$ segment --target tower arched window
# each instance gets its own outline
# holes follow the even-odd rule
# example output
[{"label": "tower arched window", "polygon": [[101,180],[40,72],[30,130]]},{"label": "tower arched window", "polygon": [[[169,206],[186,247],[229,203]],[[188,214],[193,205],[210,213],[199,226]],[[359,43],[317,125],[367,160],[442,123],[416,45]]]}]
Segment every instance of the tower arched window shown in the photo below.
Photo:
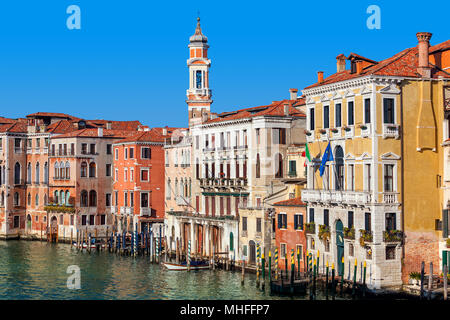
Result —
[{"label": "tower arched window", "polygon": [[95,190],[91,190],[89,193],[89,206],[92,207],[96,207],[97,205],[97,194]]},{"label": "tower arched window", "polygon": [[21,167],[19,163],[17,161],[14,168],[14,183],[16,184],[20,184],[21,174]]},{"label": "tower arched window", "polygon": [[89,165],[89,177],[95,177],[96,175],[96,166],[95,162],[91,162]]},{"label": "tower arched window", "polygon": [[54,177],[55,179],[59,179],[59,162],[57,162],[55,163],[54,172]]},{"label": "tower arched window", "polygon": [[88,192],[86,190],[82,190],[80,196],[80,206],[83,207],[87,207],[88,205]]},{"label": "tower arched window", "polygon": [[31,163],[28,163],[27,168],[27,184],[31,184],[32,176],[32,174]]},{"label": "tower arched window", "polygon": [[64,162],[61,161],[59,167],[59,171],[60,171],[59,175],[61,179],[64,179],[65,177],[65,166]]},{"label": "tower arched window", "polygon": [[39,184],[40,182],[40,166],[39,162],[36,163],[35,176],[35,180],[36,184]]},{"label": "tower arched window", "polygon": [[65,165],[65,175],[66,179],[70,179],[70,163],[67,161]]},{"label": "tower arched window", "polygon": [[196,70],[196,87],[197,89],[201,89],[202,87],[202,71],[200,70]]},{"label": "tower arched window", "polygon": [[65,200],[66,205],[70,204],[69,201],[70,197],[70,193],[69,190],[66,190],[66,194],[65,192],[66,196],[66,202]]},{"label": "tower arched window", "polygon": [[87,177],[87,163],[83,161],[81,164],[81,177]]},{"label": "tower arched window", "polygon": [[56,190],[54,192],[54,201],[52,201],[56,204],[60,203],[59,202],[59,192],[60,191]]}]

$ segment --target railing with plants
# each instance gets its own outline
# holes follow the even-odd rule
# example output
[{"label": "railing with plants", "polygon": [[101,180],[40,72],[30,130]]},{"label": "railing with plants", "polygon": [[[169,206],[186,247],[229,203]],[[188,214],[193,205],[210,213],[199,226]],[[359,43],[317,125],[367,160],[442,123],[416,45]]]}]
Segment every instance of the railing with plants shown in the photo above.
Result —
[{"label": "railing with plants", "polygon": [[354,227],[348,228],[349,227],[344,227],[343,232],[345,240],[346,239],[354,240],[355,238],[355,231]]},{"label": "railing with plants", "polygon": [[48,212],[67,213],[75,213],[75,209],[73,206],[69,205],[50,204],[44,207],[44,210]]},{"label": "railing with plants", "polygon": [[360,229],[360,245],[363,247],[365,247],[367,243],[371,243],[373,240],[373,238],[372,231],[368,230]]},{"label": "railing with plants", "polygon": [[313,222],[308,222],[310,223],[305,223],[305,233],[312,234],[316,233],[315,232],[315,223]]},{"label": "railing with plants", "polygon": [[319,231],[318,236],[321,241],[325,242],[329,239],[331,234],[330,231],[330,227],[326,225],[319,225]]},{"label": "railing with plants", "polygon": [[403,239],[403,232],[399,230],[389,230],[383,232],[383,237],[385,242],[401,242]]}]

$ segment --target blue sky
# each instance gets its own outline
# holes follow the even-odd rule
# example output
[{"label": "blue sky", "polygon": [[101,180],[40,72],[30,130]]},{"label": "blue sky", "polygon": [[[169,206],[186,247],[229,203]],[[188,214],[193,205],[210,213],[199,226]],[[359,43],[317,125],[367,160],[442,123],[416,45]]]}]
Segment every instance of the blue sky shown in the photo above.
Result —
[{"label": "blue sky", "polygon": [[[354,52],[375,60],[381,60],[417,43],[415,33],[419,31],[433,32],[432,45],[450,39],[447,14],[450,10],[450,1],[435,2],[413,1],[238,1],[143,1],[63,0],[21,1],[2,1],[0,13],[0,116],[21,117],[32,112],[63,112],[90,119],[139,120],[148,126],[187,126],[186,90],[188,85],[188,70],[186,65],[188,40],[195,30],[197,12],[200,11],[203,32],[208,38],[210,46],[209,55],[212,62],[210,81],[214,101],[212,108],[214,112],[230,111],[238,108],[262,105],[288,97],[288,88],[303,88],[317,81],[316,71],[323,70],[326,76],[336,71],[335,56]],[[81,30],[69,30],[66,26],[66,8],[73,3],[81,8]],[[381,30],[371,30],[366,27],[367,7],[374,4],[381,8]],[[423,4],[429,5],[424,11]]]}]

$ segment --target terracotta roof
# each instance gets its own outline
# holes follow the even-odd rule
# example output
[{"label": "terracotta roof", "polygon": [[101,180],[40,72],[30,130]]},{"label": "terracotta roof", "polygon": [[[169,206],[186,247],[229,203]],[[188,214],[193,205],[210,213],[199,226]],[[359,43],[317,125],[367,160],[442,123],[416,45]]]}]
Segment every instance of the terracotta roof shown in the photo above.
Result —
[{"label": "terracotta roof", "polygon": [[355,53],[350,53],[349,57],[346,59],[351,60],[353,57],[357,59],[355,60],[362,60],[373,63],[377,63],[377,61],[372,60],[368,58],[367,58]]},{"label": "terracotta roof", "polygon": [[[117,142],[118,143],[139,142],[137,141],[144,142],[165,142],[165,139],[170,137],[177,129],[185,129],[183,128],[167,127],[163,128],[159,127],[157,128],[153,128],[147,131],[143,131],[136,133],[135,134]],[[167,129],[167,135],[163,135],[163,129]]]},{"label": "terracotta roof", "polygon": [[142,126],[142,125],[139,120],[138,122],[137,120],[133,121],[115,121],[100,119],[97,119],[93,120],[86,120],[86,124],[95,127],[101,127],[106,128],[106,123],[111,123],[111,129],[116,130],[128,130],[137,131],[140,126]]},{"label": "terracotta roof", "polygon": [[[100,137],[98,133],[98,128],[87,128],[85,129],[77,130],[67,133],[59,135],[52,137],[52,139],[64,138],[79,137],[87,137],[85,138],[94,137]],[[136,132],[135,131],[123,130],[103,129],[103,133],[101,137],[106,138],[116,138],[120,139],[124,138],[129,137],[136,134]]]},{"label": "terracotta roof", "polygon": [[76,129],[73,124],[73,122],[66,120],[62,120],[55,122],[47,126],[47,131],[56,134],[61,134],[71,132],[76,130]]},{"label": "terracotta roof", "polygon": [[209,120],[205,123],[212,123],[232,120],[250,118],[260,116],[284,116],[284,105],[287,104],[289,105],[289,116],[296,117],[307,117],[304,113],[294,108],[305,104],[305,99],[301,97],[295,100],[287,100],[275,101],[269,105],[255,107],[242,109],[236,111],[219,113],[217,118]]},{"label": "terracotta roof", "polygon": [[61,113],[42,112],[38,112],[36,113],[30,114],[26,116],[27,118],[32,117],[47,117],[64,118],[76,120],[74,119],[81,119],[67,114]]},{"label": "terracotta roof", "polygon": [[17,119],[13,119],[2,117],[0,115],[0,124],[11,124],[17,122]]},{"label": "terracotta roof", "polygon": [[272,205],[276,206],[306,206],[306,205],[301,199],[301,197],[297,197],[297,198],[290,199],[277,202]]},{"label": "terracotta roof", "polygon": [[[418,51],[417,47],[413,47],[404,50],[387,59],[380,61],[376,64],[365,67],[360,74],[354,73],[350,73],[350,70],[346,70],[333,74],[328,77],[321,83],[316,83],[305,88],[307,89],[330,84],[355,78],[371,75],[407,77],[419,78],[422,76],[417,72],[418,64]],[[437,78],[438,76],[442,76],[446,78],[450,78],[450,74],[431,64],[431,74],[432,78]],[[430,53],[442,50],[446,50],[450,49],[450,40],[429,48]]]},{"label": "terracotta roof", "polygon": [[22,133],[26,133],[28,132],[27,128],[27,124],[25,122],[17,121],[17,122],[10,124],[8,124],[0,125],[0,132],[11,132]]}]

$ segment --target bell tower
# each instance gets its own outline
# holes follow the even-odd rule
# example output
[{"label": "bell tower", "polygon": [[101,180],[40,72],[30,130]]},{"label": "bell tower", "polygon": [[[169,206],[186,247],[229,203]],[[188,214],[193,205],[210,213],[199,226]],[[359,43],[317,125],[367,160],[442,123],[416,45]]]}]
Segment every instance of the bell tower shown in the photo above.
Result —
[{"label": "bell tower", "polygon": [[189,69],[189,88],[187,91],[187,100],[189,116],[189,126],[202,122],[209,117],[211,103],[213,102],[211,98],[212,96],[211,91],[209,88],[209,70],[211,63],[207,55],[209,46],[207,42],[207,37],[203,35],[200,25],[200,18],[197,18],[197,25],[194,35],[190,37],[189,50],[189,59],[186,61]]}]

